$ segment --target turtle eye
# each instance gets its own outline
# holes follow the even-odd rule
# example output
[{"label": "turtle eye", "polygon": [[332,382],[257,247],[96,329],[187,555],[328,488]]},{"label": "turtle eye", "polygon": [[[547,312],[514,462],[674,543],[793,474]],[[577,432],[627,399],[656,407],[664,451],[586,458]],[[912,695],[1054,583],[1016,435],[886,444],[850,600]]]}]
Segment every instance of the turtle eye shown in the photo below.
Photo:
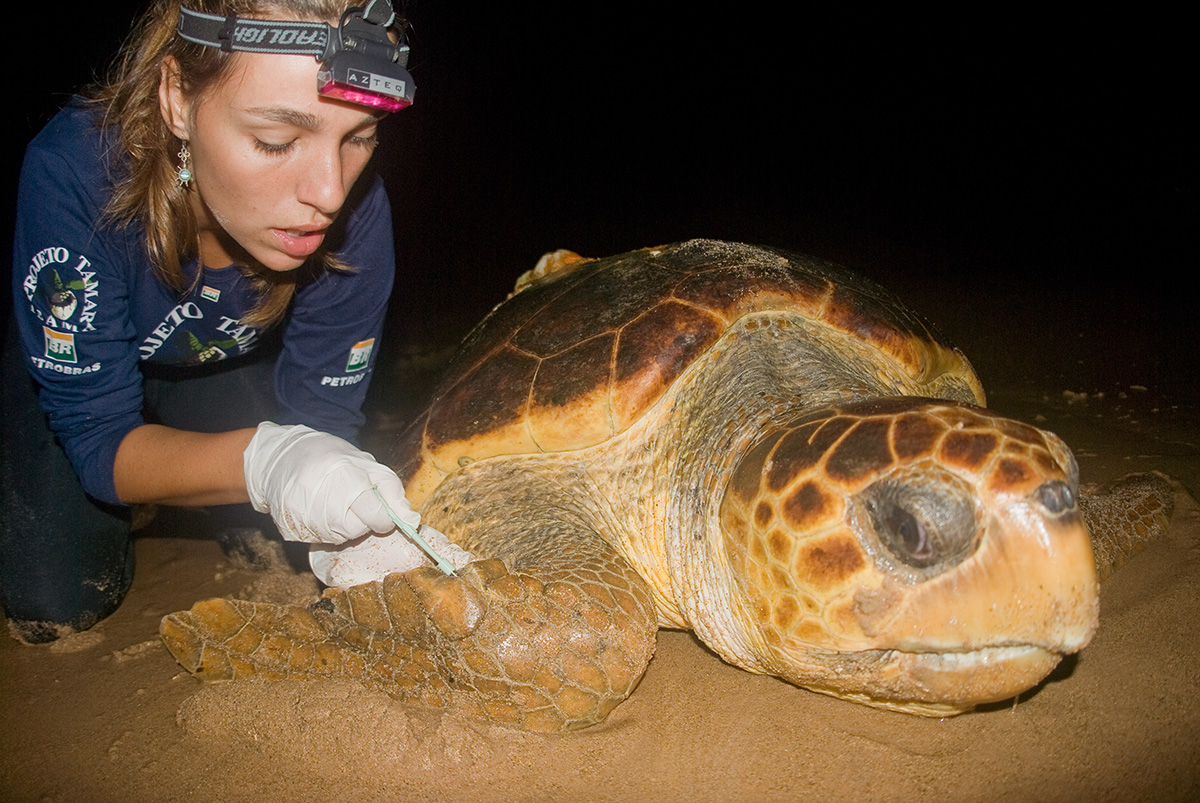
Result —
[{"label": "turtle eye", "polygon": [[887,528],[898,537],[904,553],[908,555],[916,565],[927,565],[933,556],[933,548],[928,535],[923,525],[909,512],[900,508],[894,508],[888,517]]},{"label": "turtle eye", "polygon": [[1075,505],[1074,493],[1068,484],[1060,480],[1054,480],[1042,484],[1036,492],[1036,498],[1045,509],[1053,515],[1057,515],[1072,509]]},{"label": "turtle eye", "polygon": [[863,491],[862,500],[878,543],[892,564],[898,563],[920,571],[922,575],[934,574],[959,562],[975,550],[977,530],[975,510],[968,491],[951,477],[925,478],[919,482],[893,478],[878,481]]}]

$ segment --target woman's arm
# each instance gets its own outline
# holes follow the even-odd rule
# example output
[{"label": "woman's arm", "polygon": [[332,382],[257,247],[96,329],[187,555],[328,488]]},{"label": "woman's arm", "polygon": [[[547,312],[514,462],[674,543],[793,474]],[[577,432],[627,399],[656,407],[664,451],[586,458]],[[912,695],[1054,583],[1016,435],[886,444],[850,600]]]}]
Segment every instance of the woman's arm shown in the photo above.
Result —
[{"label": "woman's arm", "polygon": [[147,423],[127,433],[118,448],[114,468],[115,489],[123,503],[155,503],[190,506],[197,505],[243,503],[249,501],[243,466],[243,455],[256,430],[252,428],[212,434],[185,431]]},{"label": "woman's arm", "polygon": [[183,431],[158,425],[143,425],[126,434],[118,449],[114,469],[115,486],[120,500],[126,503],[149,502],[178,505],[193,505],[250,502],[257,511],[271,514],[285,540],[337,544],[373,533],[388,533],[395,529],[394,515],[416,528],[421,520],[405,499],[403,485],[395,472],[341,438],[303,426],[280,426],[266,421],[257,428],[210,434]]}]

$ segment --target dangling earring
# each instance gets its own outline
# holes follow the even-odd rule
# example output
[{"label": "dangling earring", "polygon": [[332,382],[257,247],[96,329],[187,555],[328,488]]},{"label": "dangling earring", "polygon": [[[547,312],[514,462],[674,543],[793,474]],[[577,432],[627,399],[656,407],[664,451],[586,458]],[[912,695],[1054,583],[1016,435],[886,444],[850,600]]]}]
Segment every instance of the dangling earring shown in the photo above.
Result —
[{"label": "dangling earring", "polygon": [[190,154],[186,141],[181,144],[181,149],[177,155],[180,160],[180,164],[176,172],[176,182],[182,188],[186,189],[193,178],[193,174],[190,165]]}]

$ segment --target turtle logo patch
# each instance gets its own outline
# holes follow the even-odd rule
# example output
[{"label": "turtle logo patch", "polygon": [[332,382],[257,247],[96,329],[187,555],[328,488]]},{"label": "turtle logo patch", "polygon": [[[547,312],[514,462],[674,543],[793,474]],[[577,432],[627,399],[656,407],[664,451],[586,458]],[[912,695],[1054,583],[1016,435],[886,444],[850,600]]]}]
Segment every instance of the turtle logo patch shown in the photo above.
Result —
[{"label": "turtle logo patch", "polygon": [[37,316],[45,326],[64,332],[95,332],[94,322],[99,300],[99,282],[86,256],[73,254],[65,247],[55,246],[40,250],[32,258],[22,285],[31,312]]},{"label": "turtle logo patch", "polygon": [[68,321],[78,307],[78,299],[73,290],[63,285],[56,272],[52,274],[58,288],[48,294],[48,299],[51,313],[61,321]]},{"label": "turtle logo patch", "polygon": [[56,331],[47,327],[43,327],[45,338],[45,358],[60,362],[77,363],[77,358],[75,347],[74,334]]},{"label": "turtle logo patch", "polygon": [[374,344],[374,338],[370,338],[359,342],[354,345],[350,351],[349,358],[346,367],[346,373],[362,370],[367,367]]}]

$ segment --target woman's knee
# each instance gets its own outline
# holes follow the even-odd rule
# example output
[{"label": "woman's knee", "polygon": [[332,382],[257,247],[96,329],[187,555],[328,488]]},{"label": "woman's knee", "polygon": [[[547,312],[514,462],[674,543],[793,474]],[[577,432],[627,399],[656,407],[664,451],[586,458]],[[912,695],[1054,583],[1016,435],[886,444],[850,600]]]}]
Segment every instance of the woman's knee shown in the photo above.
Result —
[{"label": "woman's knee", "polygon": [[116,517],[99,532],[72,528],[75,538],[39,538],[37,533],[29,533],[29,543],[21,544],[6,536],[0,548],[0,600],[14,636],[27,643],[46,643],[72,632],[87,630],[114,612],[126,596],[133,579],[134,556],[127,522]]}]

